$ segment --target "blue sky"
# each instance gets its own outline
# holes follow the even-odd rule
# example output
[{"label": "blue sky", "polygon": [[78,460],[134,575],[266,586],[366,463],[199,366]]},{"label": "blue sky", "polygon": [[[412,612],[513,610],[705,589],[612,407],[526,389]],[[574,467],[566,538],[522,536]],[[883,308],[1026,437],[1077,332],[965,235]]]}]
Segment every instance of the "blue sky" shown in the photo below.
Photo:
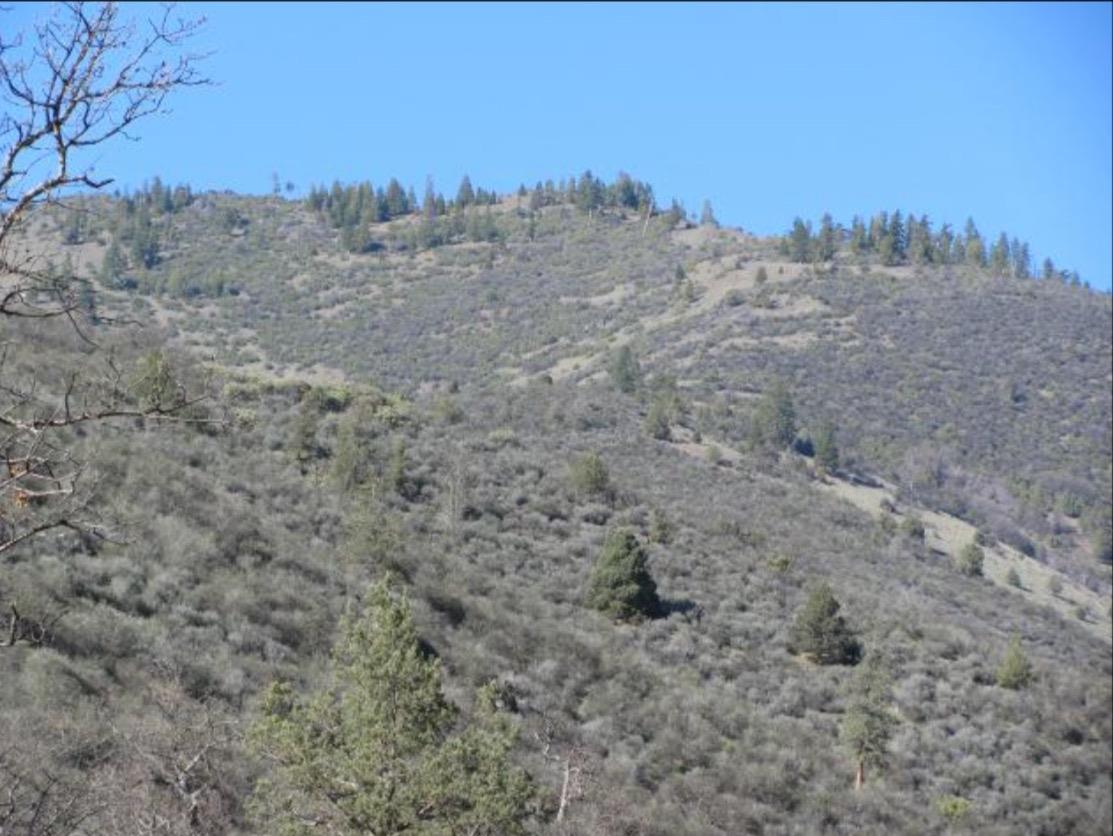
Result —
[{"label": "blue sky", "polygon": [[[313,183],[397,177],[420,193],[427,175],[448,195],[466,172],[476,184],[501,190],[589,170],[610,180],[620,168],[652,183],[661,202],[675,196],[693,211],[709,198],[721,222],[760,233],[783,233],[797,214],[816,220],[825,210],[847,223],[854,214],[897,208],[961,226],[972,215],[987,238],[1003,230],[1031,243],[1034,258],[1077,269],[1094,286],[1110,288],[1113,217],[1113,78],[1111,4],[622,4],[498,5],[196,4],[181,7],[208,20],[194,48],[213,52],[204,69],[220,86],[183,92],[170,113],[144,125],[141,142],[113,148],[97,157],[97,170],[132,188],[156,173],[171,182],[248,192],[268,191],[272,172],[304,189]],[[43,9],[19,5],[7,17],[26,20]]]}]

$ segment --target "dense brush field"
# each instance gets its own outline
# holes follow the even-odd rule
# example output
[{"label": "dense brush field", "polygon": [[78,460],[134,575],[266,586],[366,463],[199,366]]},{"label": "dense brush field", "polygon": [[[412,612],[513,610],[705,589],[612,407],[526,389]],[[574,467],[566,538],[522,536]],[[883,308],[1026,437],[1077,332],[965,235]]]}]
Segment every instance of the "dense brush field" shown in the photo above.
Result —
[{"label": "dense brush field", "polygon": [[[130,370],[158,352],[183,388],[208,394],[198,423],[124,419],[73,433],[70,440],[97,478],[89,509],[109,523],[109,540],[50,534],[0,558],[0,608],[18,607],[19,638],[0,652],[0,787],[38,788],[58,826],[14,833],[264,833],[245,816],[245,801],[271,766],[244,743],[266,685],[281,677],[307,692],[321,680],[341,619],[386,572],[410,595],[421,640],[443,665],[446,694],[469,716],[477,687],[495,680],[518,737],[514,756],[539,788],[529,832],[580,834],[900,833],[1103,834],[1113,825],[1110,566],[1106,555],[1110,496],[1113,329],[1109,297],[1057,281],[1005,278],[966,264],[885,265],[842,246],[825,261],[793,261],[779,240],[620,209],[584,213],[568,202],[534,207],[526,196],[462,210],[457,229],[433,236],[415,214],[369,225],[355,252],[325,215],[302,202],[209,193],[152,216],[158,257],[121,256],[138,233],[122,199],[90,199],[78,232],[62,211],[42,211],[28,235],[98,284],[91,316],[134,321],[91,325],[95,348],[65,323],[3,322],[7,380],[39,379],[44,400],[62,391],[70,369],[91,377],[107,360]],[[867,657],[883,658],[890,673],[893,730],[885,761],[858,791],[840,727],[852,696],[855,665],[822,665],[793,649],[792,628],[812,589],[829,583]],[[593,566],[609,533],[623,527],[644,543],[662,604],[654,618],[618,623],[583,605]],[[792,396],[799,438],[784,450],[761,443],[761,406],[777,386]],[[1016,636],[1035,673],[1027,688],[1001,688],[996,671]],[[833,426],[841,464],[826,475],[817,469],[811,440]],[[960,572],[955,559],[975,535],[988,554],[984,575]],[[555,818],[567,766],[578,776],[560,823]],[[605,476],[583,479],[583,462],[596,455]],[[886,492],[880,506],[862,500],[861,485]]]}]

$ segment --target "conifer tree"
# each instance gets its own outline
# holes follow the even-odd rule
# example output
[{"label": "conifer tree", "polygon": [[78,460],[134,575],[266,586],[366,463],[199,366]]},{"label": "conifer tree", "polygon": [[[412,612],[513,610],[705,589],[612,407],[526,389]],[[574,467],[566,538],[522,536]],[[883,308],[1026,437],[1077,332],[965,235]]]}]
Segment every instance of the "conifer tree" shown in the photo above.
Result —
[{"label": "conifer tree", "polygon": [[827,473],[832,473],[838,469],[839,463],[839,456],[834,427],[829,423],[825,423],[820,428],[814,440],[815,460],[821,471]]},{"label": "conifer tree", "polygon": [[365,834],[524,834],[534,792],[530,778],[510,761],[516,733],[508,719],[494,712],[489,697],[477,700],[478,717],[461,729],[458,710],[444,697],[440,661],[428,657],[420,645],[407,599],[393,596],[385,582],[371,589],[362,618],[345,618],[341,637],[333,652],[327,684],[307,698],[299,698],[289,684],[277,683],[265,692],[260,716],[249,732],[249,742],[271,767],[270,773],[257,783],[248,811],[263,831],[288,836],[321,832],[354,836]]},{"label": "conifer tree", "polygon": [[972,218],[968,218],[965,229],[964,244],[967,264],[976,267],[986,267],[986,255],[984,242],[977,229]]},{"label": "conifer tree", "polygon": [[812,245],[812,237],[810,224],[806,224],[801,218],[797,217],[794,221],[788,244],[789,256],[794,262],[805,263],[811,261]]},{"label": "conifer tree", "polygon": [[1010,244],[1007,235],[1002,231],[991,249],[990,260],[990,266],[997,275],[1006,275],[1009,271],[1011,264],[1011,259]]},{"label": "conifer tree", "polygon": [[796,653],[807,655],[820,664],[852,664],[860,658],[861,647],[839,612],[840,606],[828,584],[822,583],[811,591],[805,604],[799,613],[791,632],[790,648]]},{"label": "conifer tree", "polygon": [[618,350],[611,361],[610,374],[616,388],[623,393],[630,394],[636,391],[641,382],[641,371],[639,363],[629,345],[623,345]]},{"label": "conifer tree", "polygon": [[867,767],[877,768],[885,764],[888,745],[896,719],[891,711],[890,678],[884,664],[876,654],[871,653],[855,673],[850,687],[851,692],[848,706],[840,727],[840,736],[854,758],[856,767],[854,783],[855,789],[861,789],[865,782]]},{"label": "conifer tree", "polygon": [[795,409],[791,395],[782,382],[778,381],[764,395],[755,412],[751,429],[751,442],[781,449],[789,447],[795,439],[797,431]]},{"label": "conifer tree", "polygon": [[633,533],[627,530],[616,530],[609,535],[599,558],[593,569],[585,602],[588,607],[601,611],[618,620],[633,620],[656,615],[661,608],[656,586],[648,570],[646,552]]},{"label": "conifer tree", "polygon": [[830,213],[825,213],[821,219],[820,229],[816,243],[816,256],[819,261],[830,261],[834,256],[837,249],[836,230]]}]

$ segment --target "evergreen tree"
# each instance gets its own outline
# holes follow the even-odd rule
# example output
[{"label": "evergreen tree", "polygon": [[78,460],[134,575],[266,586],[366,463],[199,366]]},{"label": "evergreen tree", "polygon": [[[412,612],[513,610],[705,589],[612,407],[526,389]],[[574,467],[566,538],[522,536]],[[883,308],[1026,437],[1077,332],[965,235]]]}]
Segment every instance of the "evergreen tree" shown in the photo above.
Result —
[{"label": "evergreen tree", "polygon": [[791,395],[782,382],[777,382],[765,393],[756,409],[751,430],[751,442],[757,445],[763,445],[778,449],[783,449],[791,446],[795,439],[797,430],[795,409]]},{"label": "evergreen tree", "polygon": [[616,530],[609,535],[602,552],[593,569],[585,602],[587,606],[605,613],[616,620],[634,620],[653,616],[659,613],[661,606],[655,583],[648,570],[646,552],[633,533],[627,530]]},{"label": "evergreen tree", "polygon": [[829,213],[825,213],[821,219],[820,229],[816,243],[816,256],[819,261],[830,261],[835,255],[837,248],[837,239],[836,232],[832,217]]},{"label": "evergreen tree", "polygon": [[984,242],[977,229],[972,218],[968,218],[965,229],[964,244],[967,263],[975,267],[986,267],[986,255]]},{"label": "evergreen tree", "polygon": [[809,656],[820,664],[854,664],[861,656],[861,647],[839,612],[840,606],[828,584],[822,583],[811,591],[792,628],[790,639],[790,647],[793,652]]},{"label": "evergreen tree", "polygon": [[849,244],[850,252],[856,256],[861,255],[869,250],[869,245],[867,233],[865,226],[860,217],[855,215],[852,220]]},{"label": "evergreen tree", "polygon": [[457,731],[459,711],[444,697],[440,662],[424,654],[406,598],[393,596],[384,582],[371,589],[362,618],[346,618],[331,660],[327,683],[307,699],[299,698],[288,684],[276,683],[264,694],[261,715],[249,731],[249,744],[272,766],[269,774],[258,782],[249,804],[249,814],[264,832],[292,836],[320,832],[356,836],[364,834],[524,834],[535,789],[527,775],[512,764],[511,754],[517,734],[508,719],[491,710],[490,687],[480,694],[476,719]]},{"label": "evergreen tree", "polygon": [[945,265],[953,263],[954,257],[953,247],[954,241],[954,234],[949,224],[944,223],[935,239],[935,250],[938,262]]},{"label": "evergreen tree", "polygon": [[700,221],[700,226],[708,226],[717,228],[719,225],[715,217],[710,201],[705,199],[701,208]]},{"label": "evergreen tree", "polygon": [[892,214],[888,229],[888,234],[892,243],[892,252],[895,264],[903,261],[906,255],[907,245],[907,232],[900,211],[898,210]]},{"label": "evergreen tree", "polygon": [[815,461],[822,472],[833,473],[839,468],[839,454],[834,427],[829,423],[824,423],[814,438]]},{"label": "evergreen tree", "polygon": [[806,224],[801,218],[797,217],[794,221],[788,244],[788,253],[791,260],[800,263],[806,263],[811,261],[812,247],[812,237],[810,223]]},{"label": "evergreen tree", "polygon": [[1016,278],[1021,279],[1027,279],[1031,277],[1031,258],[1028,242],[1018,242],[1012,247],[1013,265],[1013,273]]},{"label": "evergreen tree", "polygon": [[1041,277],[1045,280],[1050,280],[1058,277],[1058,275],[1054,263],[1050,257],[1043,260]]},{"label": "evergreen tree", "polygon": [[872,653],[856,671],[852,681],[849,702],[840,727],[840,736],[856,762],[854,787],[859,790],[864,784],[867,767],[878,768],[884,765],[895,719],[890,707],[891,699],[891,680],[884,664],[877,655]]},{"label": "evergreen tree", "polygon": [[434,220],[437,216],[437,202],[435,189],[433,183],[432,177],[426,177],[425,189],[421,207],[424,217],[429,220]]},{"label": "evergreen tree", "polygon": [[637,359],[629,345],[622,345],[613,357],[610,368],[610,373],[613,383],[619,391],[628,394],[635,392],[640,384],[641,378],[641,370]]},{"label": "evergreen tree", "polygon": [[1011,263],[1011,256],[1009,240],[1005,233],[1001,232],[997,240],[991,248],[990,261],[990,266],[997,275],[1002,276],[1006,275],[1009,271]]},{"label": "evergreen tree", "polygon": [[392,177],[388,184],[385,195],[385,199],[387,214],[389,218],[399,217],[408,213],[409,209],[407,197],[399,182]]}]

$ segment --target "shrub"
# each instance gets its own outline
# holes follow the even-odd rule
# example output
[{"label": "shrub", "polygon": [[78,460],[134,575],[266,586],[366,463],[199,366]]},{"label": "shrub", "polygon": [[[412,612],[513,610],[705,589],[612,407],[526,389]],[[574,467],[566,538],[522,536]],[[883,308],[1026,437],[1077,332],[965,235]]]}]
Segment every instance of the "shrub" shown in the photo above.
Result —
[{"label": "shrub", "polygon": [[793,652],[811,657],[820,664],[854,664],[861,656],[861,646],[839,613],[840,605],[828,584],[822,583],[811,591],[793,626],[790,639],[790,648]]},{"label": "shrub", "polygon": [[1010,568],[1006,576],[1006,583],[1010,586],[1016,588],[1022,588],[1022,582],[1019,574],[1015,568]]},{"label": "shrub", "polygon": [[1019,637],[1014,635],[1010,642],[1005,655],[996,672],[996,682],[1001,687],[1016,690],[1026,687],[1031,681],[1033,677],[1032,667],[1021,647]]},{"label": "shrub", "polygon": [[936,799],[936,808],[940,815],[949,822],[957,822],[966,817],[971,808],[971,802],[967,799],[958,796],[950,795],[946,795]]},{"label": "shrub", "polygon": [[647,553],[633,533],[627,530],[616,530],[609,535],[600,556],[593,569],[585,602],[588,607],[601,611],[618,620],[635,620],[656,615],[660,610],[660,601],[657,594],[656,585],[647,568]]},{"label": "shrub", "polygon": [[657,440],[668,441],[671,437],[668,405],[663,399],[659,398],[654,400],[647,414],[643,425],[644,429],[649,436]]},{"label": "shrub", "polygon": [[609,493],[610,488],[609,473],[601,457],[596,452],[590,452],[576,460],[571,467],[571,481],[577,493],[588,495],[597,495]]},{"label": "shrub", "polygon": [[961,550],[955,560],[956,568],[964,575],[971,577],[977,577],[982,576],[985,556],[983,550],[976,543],[971,542]]},{"label": "shrub", "polygon": [[649,539],[651,543],[667,544],[671,542],[674,534],[674,526],[663,511],[655,508],[652,512],[649,533]]},{"label": "shrub", "polygon": [[905,536],[911,539],[921,542],[925,540],[926,533],[924,524],[918,517],[912,516],[907,516],[901,523],[899,527],[900,532]]}]

